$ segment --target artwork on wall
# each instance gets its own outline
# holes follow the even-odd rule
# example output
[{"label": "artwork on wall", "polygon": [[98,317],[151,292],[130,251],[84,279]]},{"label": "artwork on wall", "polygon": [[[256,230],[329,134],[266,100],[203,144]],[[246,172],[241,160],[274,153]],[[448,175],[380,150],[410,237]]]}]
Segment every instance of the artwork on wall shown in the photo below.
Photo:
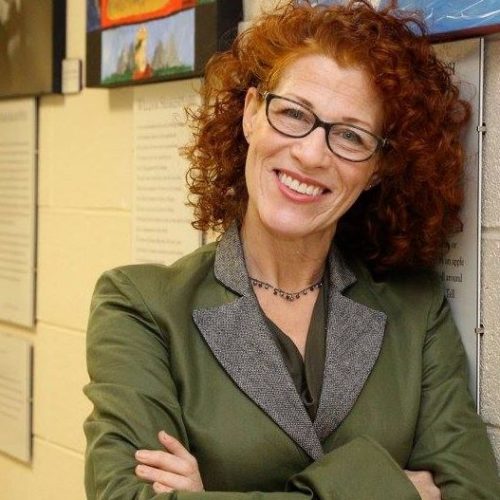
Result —
[{"label": "artwork on wall", "polygon": [[61,91],[61,67],[65,52],[66,0],[0,0],[0,97],[31,96]]},{"label": "artwork on wall", "polygon": [[140,2],[133,0],[87,0],[87,87],[108,87],[186,78],[202,75],[206,62],[212,54],[227,47],[237,33],[237,24],[242,18],[242,0],[144,0]]},{"label": "artwork on wall", "polygon": [[[446,41],[485,35],[495,32],[500,32],[500,2],[495,0],[399,0],[398,5],[401,10],[421,11],[425,20],[433,41]],[[389,0],[371,0],[374,7],[384,7]],[[320,0],[316,3],[327,4],[343,3],[343,0]]]},{"label": "artwork on wall", "polygon": [[417,10],[422,11],[426,22],[434,40],[449,40],[480,36],[495,32],[500,31],[500,5],[498,0],[477,0],[473,1],[467,0],[400,0],[399,4],[402,9]]}]

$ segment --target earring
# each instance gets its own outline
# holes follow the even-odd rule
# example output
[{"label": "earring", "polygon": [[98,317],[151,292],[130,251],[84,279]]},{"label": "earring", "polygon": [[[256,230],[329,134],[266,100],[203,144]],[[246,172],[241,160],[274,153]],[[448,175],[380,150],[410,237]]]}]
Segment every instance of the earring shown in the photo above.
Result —
[{"label": "earring", "polygon": [[373,187],[377,186],[380,182],[380,180],[377,180],[370,182],[365,188],[364,190],[367,191],[371,190]]}]

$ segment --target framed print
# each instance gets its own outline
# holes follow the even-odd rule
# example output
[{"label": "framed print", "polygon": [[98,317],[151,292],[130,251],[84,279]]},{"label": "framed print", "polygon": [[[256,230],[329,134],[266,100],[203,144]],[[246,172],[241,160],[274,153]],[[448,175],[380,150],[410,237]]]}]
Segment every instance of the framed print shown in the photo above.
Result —
[{"label": "framed print", "polygon": [[33,96],[61,91],[61,71],[62,61],[65,55],[66,23],[66,0],[0,0],[0,97]]},{"label": "framed print", "polygon": [[[420,11],[426,23],[432,40],[437,42],[442,41],[448,41],[485,35],[496,32],[500,32],[500,0],[399,0],[398,5],[401,10]],[[375,7],[382,7],[388,4],[388,0],[370,0]],[[343,0],[320,0],[315,3],[326,4],[343,3]]]},{"label": "framed print", "polygon": [[110,87],[188,78],[201,75],[205,65],[211,55],[217,51],[225,49],[236,34],[238,22],[242,19],[242,0],[145,0],[141,2],[134,0],[87,0],[87,87]]},{"label": "framed print", "polygon": [[101,23],[103,27],[109,27],[129,23],[144,21],[173,14],[185,8],[194,7],[196,4],[196,0],[149,0],[149,2],[142,2],[133,1],[125,2],[118,0],[103,0],[101,3]]},{"label": "framed print", "polygon": [[417,10],[422,12],[433,40],[437,41],[454,40],[486,35],[500,30],[500,1],[494,0],[399,0],[399,7],[405,10]]}]

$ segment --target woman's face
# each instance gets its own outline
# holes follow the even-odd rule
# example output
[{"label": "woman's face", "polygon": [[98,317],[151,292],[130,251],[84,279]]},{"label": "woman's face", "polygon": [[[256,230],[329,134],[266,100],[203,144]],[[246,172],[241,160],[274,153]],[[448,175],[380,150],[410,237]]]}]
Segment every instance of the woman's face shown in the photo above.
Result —
[{"label": "woman's face", "polygon": [[[249,145],[245,173],[249,198],[245,221],[246,226],[256,224],[272,232],[287,238],[305,238],[314,234],[324,237],[333,237],[338,220],[348,210],[358,197],[376,178],[377,154],[368,160],[360,162],[351,162],[337,156],[327,147],[324,128],[319,127],[303,138],[292,138],[279,133],[271,127],[266,117],[265,103],[254,87],[247,92],[243,121],[243,127]],[[283,72],[278,84],[272,93],[302,103],[325,122],[340,122],[355,125],[377,135],[381,135],[382,113],[382,104],[369,82],[367,75],[360,69],[339,67],[334,60],[322,55],[306,55],[292,62]]]}]

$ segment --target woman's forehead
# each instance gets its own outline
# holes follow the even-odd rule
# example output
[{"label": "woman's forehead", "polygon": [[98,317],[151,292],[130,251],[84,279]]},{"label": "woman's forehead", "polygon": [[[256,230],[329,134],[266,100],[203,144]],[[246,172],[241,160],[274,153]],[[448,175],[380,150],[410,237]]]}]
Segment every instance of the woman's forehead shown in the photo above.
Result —
[{"label": "woman's forehead", "polygon": [[324,55],[310,54],[296,59],[284,68],[273,91],[298,100],[311,108],[327,119],[329,113],[341,113],[366,122],[369,126],[377,126],[381,123],[382,111],[382,101],[371,83],[368,73],[359,67],[349,66],[345,67],[341,66],[332,58]]}]

